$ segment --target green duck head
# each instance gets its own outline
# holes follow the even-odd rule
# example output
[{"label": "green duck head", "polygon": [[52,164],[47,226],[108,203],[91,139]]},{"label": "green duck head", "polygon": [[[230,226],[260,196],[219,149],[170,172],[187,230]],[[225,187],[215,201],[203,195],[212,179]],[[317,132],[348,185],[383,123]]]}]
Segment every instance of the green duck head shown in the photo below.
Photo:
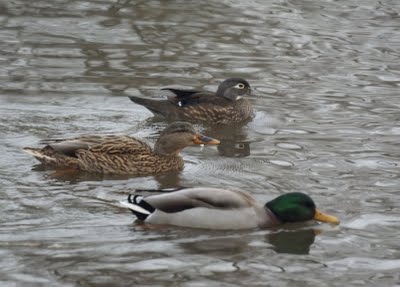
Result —
[{"label": "green duck head", "polygon": [[265,207],[272,211],[279,220],[283,222],[299,222],[314,219],[318,221],[327,222],[337,224],[339,224],[339,219],[333,216],[325,214],[318,210],[313,200],[307,195],[303,193],[297,192],[284,194],[266,203]]},{"label": "green duck head", "polygon": [[251,95],[251,88],[249,84],[246,80],[239,78],[229,78],[224,81],[220,84],[216,93],[217,96],[226,98],[227,99],[233,101],[238,100],[247,95]]}]

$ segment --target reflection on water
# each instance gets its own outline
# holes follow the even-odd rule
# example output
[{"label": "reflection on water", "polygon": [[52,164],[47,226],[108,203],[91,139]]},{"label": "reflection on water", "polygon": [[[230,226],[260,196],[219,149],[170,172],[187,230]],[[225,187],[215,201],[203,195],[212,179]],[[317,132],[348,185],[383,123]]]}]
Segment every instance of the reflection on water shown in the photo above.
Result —
[{"label": "reflection on water", "polygon": [[[102,0],[42,1],[13,0],[0,2],[0,138],[1,230],[0,251],[2,256],[0,285],[87,286],[169,285],[180,286],[261,286],[266,284],[288,286],[394,286],[400,281],[398,256],[400,231],[398,187],[400,183],[398,141],[399,131],[400,38],[398,1],[351,0],[325,1],[258,1],[222,0],[118,1]],[[244,126],[225,129],[206,126],[197,126],[222,141],[220,147],[189,147],[181,152],[186,165],[182,172],[157,176],[118,178],[84,174],[57,173],[53,170],[32,170],[35,160],[21,151],[22,147],[34,144],[45,138],[67,137],[85,134],[128,134],[154,142],[158,134],[168,123],[153,118],[151,113],[131,102],[127,95],[154,96],[165,86],[182,86],[213,90],[223,80],[230,77],[242,77],[249,81],[255,93],[250,99],[256,112],[255,118]],[[160,188],[198,185],[245,189],[263,202],[285,192],[302,191],[311,195],[321,209],[340,217],[343,223],[339,226],[317,225],[324,231],[315,238],[314,226],[298,226],[293,229],[228,232],[167,228],[160,230],[147,230],[135,224],[130,213],[117,204],[136,188]]]},{"label": "reflection on water", "polygon": [[[38,164],[32,167],[32,171],[37,171],[39,172],[48,171],[48,173],[45,173],[43,177],[49,179],[55,179],[59,181],[66,182],[71,184],[75,184],[79,182],[88,181],[118,180],[122,181],[136,176],[126,175],[110,175],[106,174],[92,173],[69,169],[63,169],[55,170],[52,168],[42,164]],[[144,177],[154,179],[158,184],[158,188],[161,189],[181,186],[180,183],[180,176],[181,172],[171,172],[164,174],[159,174],[152,176]],[[136,178],[140,178],[138,175]]]},{"label": "reflection on water", "polygon": [[244,124],[240,125],[232,126],[211,126],[206,128],[204,133],[212,137],[219,139],[220,143],[217,148],[219,155],[227,157],[245,157],[250,155],[250,145],[251,143],[247,136],[247,132],[248,126]]},{"label": "reflection on water", "polygon": [[[223,231],[213,231],[215,236],[204,238],[200,241],[196,240],[189,242],[183,242],[178,245],[183,248],[188,252],[192,254],[218,254],[218,256],[232,256],[232,254],[239,254],[249,248],[255,238],[249,237],[247,242],[240,234],[247,235],[252,232],[250,229],[246,231]],[[314,242],[317,235],[323,232],[317,229],[302,229],[301,225],[297,224],[297,228],[293,228],[288,230],[273,230],[265,232],[265,244],[256,243],[261,248],[271,249],[278,253],[297,254],[309,254],[311,246]],[[139,230],[144,230],[156,233],[167,233],[172,231],[176,232],[197,234],[202,231],[174,226],[162,225],[146,224],[136,219],[135,226]]]},{"label": "reflection on water", "polygon": [[234,157],[244,157],[250,155],[250,143],[247,142],[234,140],[225,139],[221,141],[221,142],[217,147],[218,151],[221,156]]},{"label": "reflection on water", "polygon": [[300,229],[302,230],[284,231],[280,231],[268,234],[267,237],[269,242],[274,246],[274,250],[279,253],[302,254],[309,254],[310,247],[314,242],[316,234],[319,234],[315,230],[311,229]]}]

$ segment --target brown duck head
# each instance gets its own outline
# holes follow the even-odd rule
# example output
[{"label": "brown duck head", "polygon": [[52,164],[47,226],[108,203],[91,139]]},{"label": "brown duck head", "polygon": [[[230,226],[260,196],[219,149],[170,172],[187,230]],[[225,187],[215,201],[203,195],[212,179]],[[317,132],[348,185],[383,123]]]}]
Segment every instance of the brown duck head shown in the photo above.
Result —
[{"label": "brown duck head", "polygon": [[220,84],[216,93],[217,96],[226,98],[227,99],[233,101],[238,100],[245,96],[251,95],[251,88],[249,84],[246,80],[239,78],[229,78],[224,81]]},{"label": "brown duck head", "polygon": [[219,140],[209,137],[203,135],[195,131],[194,127],[190,123],[184,122],[174,122],[165,129],[160,135],[158,139],[155,144],[154,151],[156,154],[166,156],[176,155],[184,148],[190,145],[197,144],[218,144],[221,142]]}]

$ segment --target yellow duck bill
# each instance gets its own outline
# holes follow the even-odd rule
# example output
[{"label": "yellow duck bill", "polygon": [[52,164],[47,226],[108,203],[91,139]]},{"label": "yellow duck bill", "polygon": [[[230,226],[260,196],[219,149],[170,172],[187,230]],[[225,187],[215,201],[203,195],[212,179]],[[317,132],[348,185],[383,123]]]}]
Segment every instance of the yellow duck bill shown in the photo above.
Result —
[{"label": "yellow duck bill", "polygon": [[322,212],[318,209],[315,210],[314,218],[315,220],[323,222],[331,223],[335,224],[339,224],[340,222],[340,221],[337,217],[330,215],[326,214]]}]

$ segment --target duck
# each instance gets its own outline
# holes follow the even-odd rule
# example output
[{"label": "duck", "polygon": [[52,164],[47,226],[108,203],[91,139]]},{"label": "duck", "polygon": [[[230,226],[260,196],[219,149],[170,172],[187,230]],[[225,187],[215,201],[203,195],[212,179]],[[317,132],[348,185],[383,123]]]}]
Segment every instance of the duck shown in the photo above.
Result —
[{"label": "duck", "polygon": [[219,144],[219,140],[206,136],[196,132],[192,124],[185,122],[174,122],[167,127],[162,131],[155,144],[153,149],[141,139],[124,135],[98,135],[84,136],[66,139],[53,139],[41,141],[46,145],[42,148],[37,148],[25,147],[23,150],[37,159],[44,165],[60,169],[64,168],[79,171],[83,171],[95,173],[121,175],[148,175],[182,170],[184,163],[182,158],[179,154],[182,149],[190,145],[197,144]]},{"label": "duck", "polygon": [[318,221],[339,224],[339,218],[326,214],[317,209],[312,198],[304,193],[298,192],[285,193],[264,204],[260,204],[247,192],[239,190],[205,187],[171,189],[166,193],[161,190],[155,190],[163,193],[144,197],[139,193],[144,190],[130,194],[127,201],[121,201],[122,206],[129,208],[139,221],[151,224],[171,225],[185,227],[220,230],[231,230],[257,228],[271,228],[287,222],[301,222],[314,219]]},{"label": "duck", "polygon": [[173,120],[183,120],[195,123],[209,123],[215,125],[230,125],[247,122],[255,116],[251,105],[247,97],[251,95],[251,88],[248,82],[241,78],[228,78],[219,85],[216,92],[177,89],[171,88],[164,88],[161,90],[167,90],[174,94],[164,99],[151,99],[138,96],[129,96],[130,100],[137,104],[141,105],[148,109],[156,116]]}]

